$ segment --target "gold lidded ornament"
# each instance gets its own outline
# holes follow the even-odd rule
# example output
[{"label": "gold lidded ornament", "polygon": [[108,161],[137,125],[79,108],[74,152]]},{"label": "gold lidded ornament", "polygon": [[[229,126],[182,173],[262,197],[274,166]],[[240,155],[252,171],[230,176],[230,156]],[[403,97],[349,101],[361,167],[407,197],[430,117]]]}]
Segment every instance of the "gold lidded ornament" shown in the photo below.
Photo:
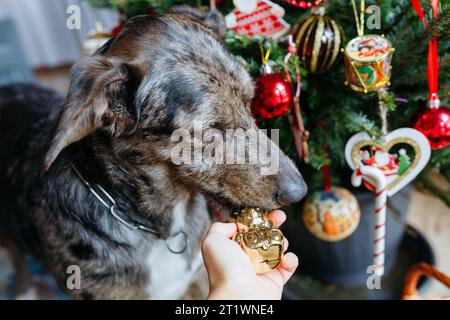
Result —
[{"label": "gold lidded ornament", "polygon": [[238,224],[238,232],[234,235],[233,240],[237,242],[248,256],[257,274],[261,274],[269,272],[277,268],[281,263],[283,256],[283,243],[284,237],[282,233],[279,229],[273,228],[273,224],[268,218],[268,213],[258,208],[249,208],[243,210],[239,213],[235,213],[230,221]]},{"label": "gold lidded ornament", "polygon": [[392,46],[391,42],[383,36],[372,34],[364,35],[366,9],[364,0],[360,0],[360,9],[359,16],[355,0],[351,0],[354,13],[358,36],[350,41],[345,48],[344,53],[346,84],[350,86],[354,91],[367,93],[377,91],[385,87],[390,85],[392,56],[395,50]]},{"label": "gold lidded ornament", "polygon": [[391,74],[391,63],[394,50],[389,40],[382,36],[376,35],[364,35],[352,39],[347,45],[344,52],[345,58],[345,64],[346,84],[350,86],[354,91],[367,93],[375,91],[381,88],[389,85]]}]

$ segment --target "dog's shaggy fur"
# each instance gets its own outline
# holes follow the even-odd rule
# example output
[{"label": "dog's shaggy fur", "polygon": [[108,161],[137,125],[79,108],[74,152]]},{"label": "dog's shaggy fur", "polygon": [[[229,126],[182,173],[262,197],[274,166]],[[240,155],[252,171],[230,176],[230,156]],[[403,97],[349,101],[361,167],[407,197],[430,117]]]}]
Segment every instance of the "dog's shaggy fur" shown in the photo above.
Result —
[{"label": "dog's shaggy fur", "polygon": [[[280,173],[272,176],[261,176],[258,165],[176,165],[171,162],[172,132],[178,128],[192,129],[194,121],[201,119],[205,128],[216,128],[223,131],[228,128],[251,128],[254,124],[249,107],[254,90],[252,81],[245,69],[224,47],[214,31],[197,19],[174,14],[154,17],[142,16],[130,19],[119,36],[111,41],[93,57],[83,59],[73,67],[70,92],[65,100],[52,92],[32,85],[17,85],[0,88],[0,223],[2,242],[14,252],[31,253],[45,263],[59,281],[62,288],[66,288],[67,267],[74,264],[82,268],[81,289],[67,292],[74,297],[83,299],[178,298],[184,294],[201,266],[200,242],[210,223],[206,199],[213,198],[233,207],[256,206],[269,210],[300,199],[307,190],[294,164],[280,152]],[[72,162],[91,185],[100,185],[110,193],[117,203],[118,212],[129,221],[146,225],[158,230],[160,236],[130,229],[111,216],[110,212],[93,196],[71,167]],[[171,234],[181,230],[188,234],[188,249],[182,254],[173,254],[168,250],[165,240]],[[16,253],[16,265],[23,266],[24,259]]]}]

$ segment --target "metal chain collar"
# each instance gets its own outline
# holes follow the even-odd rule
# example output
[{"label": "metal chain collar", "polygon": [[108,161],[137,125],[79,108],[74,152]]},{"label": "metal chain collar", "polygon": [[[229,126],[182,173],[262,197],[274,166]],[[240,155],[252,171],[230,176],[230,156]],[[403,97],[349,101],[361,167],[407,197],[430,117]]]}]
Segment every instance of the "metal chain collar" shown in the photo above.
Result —
[{"label": "metal chain collar", "polygon": [[[112,204],[110,206],[107,201],[108,200],[104,200],[99,194],[91,185],[81,174],[72,162],[70,162],[71,166],[82,182],[103,206],[108,209],[110,214],[117,220],[124,225],[133,230],[137,231],[141,231],[149,233],[161,239],[162,238],[161,233],[154,229],[140,224],[134,224],[127,221],[116,212],[117,204],[113,197],[107,192],[104,188],[97,184],[96,186],[106,197]],[[166,245],[169,251],[174,254],[181,254],[186,251],[187,247],[187,234],[182,230],[180,230],[171,235],[166,239],[165,238]],[[177,243],[182,244],[177,246]]]}]

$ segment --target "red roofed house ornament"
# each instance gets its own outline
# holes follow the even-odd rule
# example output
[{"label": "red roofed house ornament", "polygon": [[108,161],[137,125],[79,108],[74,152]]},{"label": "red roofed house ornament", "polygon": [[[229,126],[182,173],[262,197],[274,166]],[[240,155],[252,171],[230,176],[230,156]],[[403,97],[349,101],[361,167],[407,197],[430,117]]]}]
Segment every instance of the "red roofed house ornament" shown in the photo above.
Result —
[{"label": "red roofed house ornament", "polygon": [[285,12],[284,8],[268,0],[233,0],[235,8],[231,13],[226,16],[226,23],[228,28],[240,34],[252,37],[250,36],[260,35],[269,38],[277,38],[283,35],[289,30],[290,26],[283,18]]}]

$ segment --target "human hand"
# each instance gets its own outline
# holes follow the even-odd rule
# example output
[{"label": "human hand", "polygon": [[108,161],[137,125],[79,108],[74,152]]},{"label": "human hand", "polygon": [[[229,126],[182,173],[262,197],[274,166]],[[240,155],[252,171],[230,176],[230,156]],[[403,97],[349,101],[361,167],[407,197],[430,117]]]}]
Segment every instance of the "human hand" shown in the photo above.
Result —
[{"label": "human hand", "polygon": [[[237,231],[237,226],[233,223],[214,223],[202,243],[202,252],[204,261],[208,274],[210,291],[208,299],[215,300],[224,300],[228,299],[237,300],[241,299],[246,300],[281,299],[283,287],[295,271],[298,265],[298,259],[296,255],[292,253],[285,254],[280,266],[276,269],[268,273],[258,275],[255,272],[249,259],[242,249],[236,242],[231,239]],[[286,214],[278,209],[270,214],[268,218],[272,221],[277,229],[286,219]],[[286,238],[284,241],[284,251],[286,251],[288,246]]]}]

